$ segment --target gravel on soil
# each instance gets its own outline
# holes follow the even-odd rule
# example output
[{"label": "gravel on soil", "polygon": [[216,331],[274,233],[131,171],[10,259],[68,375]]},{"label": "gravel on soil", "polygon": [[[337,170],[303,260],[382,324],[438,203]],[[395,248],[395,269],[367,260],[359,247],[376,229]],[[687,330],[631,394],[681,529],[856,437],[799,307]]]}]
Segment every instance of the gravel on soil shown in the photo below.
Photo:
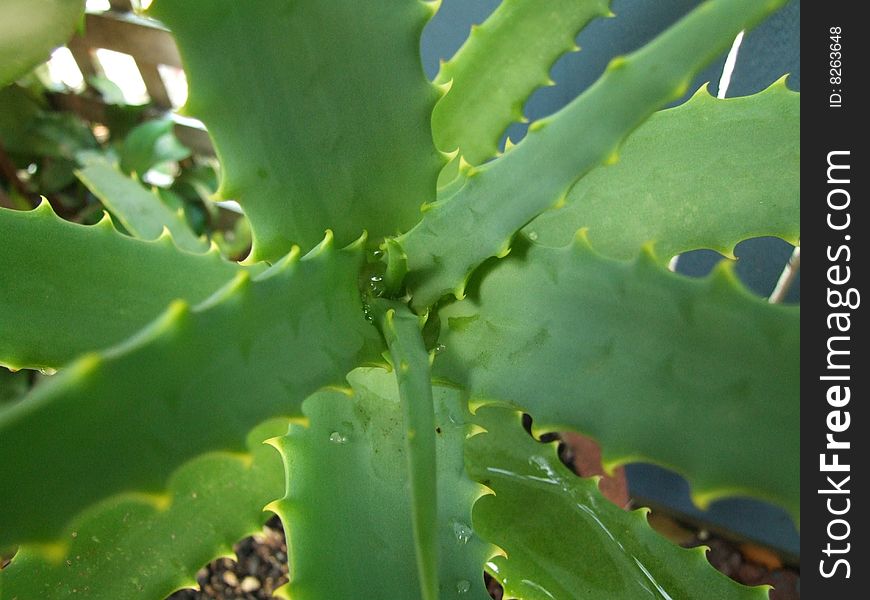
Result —
[{"label": "gravel on soil", "polygon": [[261,533],[244,539],[233,547],[238,559],[221,558],[211,562],[197,573],[198,590],[186,589],[175,592],[166,600],[267,600],[273,598],[273,592],[287,581],[287,547],[283,529],[280,520],[274,516],[264,527]]}]

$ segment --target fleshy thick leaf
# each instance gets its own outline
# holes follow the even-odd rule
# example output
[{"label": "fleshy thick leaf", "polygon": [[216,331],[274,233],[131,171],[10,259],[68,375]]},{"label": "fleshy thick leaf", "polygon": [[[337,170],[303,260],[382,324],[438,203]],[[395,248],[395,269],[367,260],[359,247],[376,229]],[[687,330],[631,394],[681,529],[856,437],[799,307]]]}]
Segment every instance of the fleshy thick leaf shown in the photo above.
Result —
[{"label": "fleshy thick leaf", "polygon": [[497,155],[499,139],[509,124],[523,120],[522,105],[536,88],[550,84],[549,69],[559,56],[576,48],[575,36],[591,19],[609,14],[608,0],[552,0],[542,4],[539,0],[504,0],[494,12],[482,25],[473,27],[469,37],[457,53],[441,67],[435,83],[449,86],[449,91],[437,104],[433,113],[432,126],[436,144],[441,150],[449,152],[457,150],[467,163],[477,165]]},{"label": "fleshy thick leaf", "polygon": [[220,555],[230,554],[236,541],[260,530],[265,517],[263,506],[281,496],[285,484],[280,455],[262,441],[286,432],[287,420],[277,419],[261,424],[249,434],[246,453],[211,453],[197,458],[179,468],[170,480],[166,494],[150,497],[126,495],[108,500],[77,518],[58,541],[51,544],[22,546],[9,567],[0,572],[0,584],[7,598],[65,600],[71,597],[112,600],[127,598],[160,599],[178,589],[195,585],[195,573],[204,564]]},{"label": "fleshy thick leaf", "polygon": [[0,288],[0,364],[14,368],[58,368],[83,353],[100,349],[119,343],[158,316],[172,300],[182,298],[193,304],[204,300],[242,270],[239,265],[222,260],[216,250],[205,254],[193,254],[179,250],[167,236],[150,243],[118,234],[107,217],[97,225],[88,227],[61,220],[52,211],[46,201],[37,209],[25,212],[0,209],[0,238],[3,244],[0,263],[4,283]]},{"label": "fleshy thick leaf", "polygon": [[[369,600],[421,598],[415,555],[403,417],[395,375],[376,368],[355,370],[348,376],[353,391],[327,390],[307,399],[302,408],[308,420],[307,424],[293,424],[287,437],[277,441],[287,466],[288,496],[273,508],[281,517],[287,531],[291,579],[288,592],[294,600],[332,600],[339,597]],[[471,506],[483,490],[464,473],[463,444],[467,434],[465,397],[452,387],[434,387],[438,486],[439,599],[488,599],[482,576],[483,563],[492,550],[470,529]]]},{"label": "fleshy thick leaf", "polygon": [[[322,386],[338,382],[354,366],[377,357],[382,345],[375,329],[365,320],[357,280],[363,257],[362,242],[346,250],[334,251],[329,238],[300,261],[295,251],[254,280],[245,272],[193,310],[180,300],[151,325],[124,344],[103,353],[87,355],[36,389],[30,396],[0,413],[0,453],[7,458],[0,465],[0,480],[17,492],[4,497],[0,518],[0,546],[10,542],[51,541],[75,514],[97,501],[122,492],[162,493],[169,475],[182,463],[208,451],[245,451],[245,436],[256,424],[272,417],[298,415],[302,400]],[[99,444],[88,434],[99,431]]]},{"label": "fleshy thick leaf", "polygon": [[26,371],[14,372],[0,368],[0,406],[9,403],[14,402],[22,398],[31,387],[30,380],[32,373]]},{"label": "fleshy thick leaf", "polygon": [[544,213],[525,228],[526,233],[544,245],[563,246],[569,243],[578,229],[587,227],[589,239],[598,252],[620,258],[631,258],[644,243],[655,240],[657,253],[664,261],[681,252],[702,248],[714,249],[729,257],[736,243],[751,237],[774,235],[796,244],[799,240],[800,218],[800,95],[787,89],[783,80],[754,96],[716,100],[703,87],[690,101],[678,107],[657,113],[632,134],[621,149],[619,163],[594,170],[578,182],[568,194],[566,207]]},{"label": "fleshy thick leaf", "polygon": [[483,260],[508,253],[513,234],[542,212],[562,203],[571,186],[593,167],[615,160],[622,140],[656,110],[683,94],[692,76],[730,45],[738,32],[750,28],[784,1],[762,2],[755,0],[709,0],[641,49],[628,56],[613,59],[602,78],[560,112],[533,124],[525,140],[500,158],[478,168],[471,168],[439,194],[439,202],[427,208],[421,223],[398,239],[408,258],[409,275],[407,281],[416,309],[426,308],[450,292],[461,298],[467,277]]},{"label": "fleshy thick leaf", "polygon": [[[501,408],[483,407],[477,411],[474,421],[486,430],[467,441],[467,465],[472,476],[495,492],[478,500],[473,511],[474,527],[486,539],[497,544],[507,554],[494,557],[488,564],[488,570],[505,586],[505,597],[528,600],[581,599],[635,600],[639,598],[724,600],[766,600],[768,596],[765,587],[746,588],[713,569],[705,557],[705,549],[685,549],[674,545],[651,529],[646,520],[647,509],[625,512],[605,499],[598,490],[596,479],[580,478],[568,471],[557,457],[555,445],[536,442],[521,427],[518,413]],[[542,532],[559,532],[557,540]]]},{"label": "fleshy thick leaf", "polygon": [[49,58],[52,50],[66,42],[71,36],[75,27],[79,23],[85,4],[83,0],[4,0],[0,5],[0,87],[6,85]]},{"label": "fleshy thick leaf", "polygon": [[[239,201],[250,219],[254,235],[253,258],[271,260],[288,251],[292,242],[307,247],[317,243],[326,227],[333,228],[339,243],[349,243],[365,228],[374,239],[406,230],[419,220],[419,205],[434,198],[437,177],[442,161],[432,142],[430,119],[438,91],[425,79],[419,59],[419,36],[433,9],[419,0],[380,2],[301,0],[267,0],[241,4],[235,0],[158,0],[151,11],[174,30],[190,81],[189,113],[203,120],[213,138],[225,172],[219,195]],[[215,40],[220,40],[220,52],[215,52]]]},{"label": "fleshy thick leaf", "polygon": [[554,432],[572,428],[598,438],[608,464],[644,459],[673,468],[687,476],[701,505],[724,494],[751,494],[780,503],[797,516],[799,509],[799,308],[771,305],[742,291],[727,262],[702,281],[668,273],[648,252],[633,262],[617,262],[594,254],[582,237],[574,244],[557,250],[533,245],[524,256],[500,261],[483,278],[473,298],[453,304],[441,310],[441,341],[446,347],[435,363],[435,372],[465,386],[474,395],[513,402],[529,411],[538,426]]},{"label": "fleshy thick leaf", "polygon": [[209,243],[195,235],[186,222],[182,213],[176,213],[163,203],[157,194],[142,187],[139,182],[125,175],[108,163],[94,162],[75,172],[79,179],[123,225],[130,234],[141,239],[150,240],[158,238],[166,227],[180,248],[194,252],[207,250]]},{"label": "fleshy thick leaf", "polygon": [[420,595],[423,600],[439,600],[438,568],[437,503],[436,430],[430,369],[430,356],[426,349],[421,332],[423,321],[404,304],[379,300],[382,316],[379,324],[389,350],[398,388],[403,415],[403,428],[410,494],[412,526],[420,585]]}]

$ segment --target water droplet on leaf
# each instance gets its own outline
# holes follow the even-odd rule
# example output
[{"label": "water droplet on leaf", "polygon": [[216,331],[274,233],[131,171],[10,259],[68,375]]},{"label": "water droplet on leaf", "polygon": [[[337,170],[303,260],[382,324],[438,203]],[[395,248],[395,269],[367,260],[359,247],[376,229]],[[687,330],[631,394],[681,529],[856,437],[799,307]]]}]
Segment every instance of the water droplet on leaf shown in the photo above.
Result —
[{"label": "water droplet on leaf", "polygon": [[383,281],[383,277],[378,275],[372,275],[369,279],[369,289],[372,296],[379,297],[383,295],[385,288]]},{"label": "water droplet on leaf", "polygon": [[457,593],[462,594],[467,593],[471,588],[471,583],[466,580],[459,580],[456,585]]},{"label": "water droplet on leaf", "polygon": [[454,519],[453,524],[453,530],[457,540],[462,544],[466,544],[471,538],[473,534],[473,529],[469,526],[462,522]]},{"label": "water droplet on leaf", "polygon": [[329,441],[336,444],[345,444],[348,440],[347,436],[337,431],[333,431],[329,437]]}]

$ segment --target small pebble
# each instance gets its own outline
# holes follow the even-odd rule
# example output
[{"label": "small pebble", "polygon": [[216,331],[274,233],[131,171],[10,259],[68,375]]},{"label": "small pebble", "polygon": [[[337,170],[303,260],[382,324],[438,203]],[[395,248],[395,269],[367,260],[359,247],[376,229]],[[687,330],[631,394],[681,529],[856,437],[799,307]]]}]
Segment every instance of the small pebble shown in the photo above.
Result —
[{"label": "small pebble", "polygon": [[260,581],[256,578],[252,576],[247,576],[242,580],[241,585],[241,591],[248,593],[253,592],[257,590],[261,587]]},{"label": "small pebble", "polygon": [[222,574],[222,578],[226,585],[232,588],[239,586],[239,581],[235,573],[231,571],[226,571]]}]

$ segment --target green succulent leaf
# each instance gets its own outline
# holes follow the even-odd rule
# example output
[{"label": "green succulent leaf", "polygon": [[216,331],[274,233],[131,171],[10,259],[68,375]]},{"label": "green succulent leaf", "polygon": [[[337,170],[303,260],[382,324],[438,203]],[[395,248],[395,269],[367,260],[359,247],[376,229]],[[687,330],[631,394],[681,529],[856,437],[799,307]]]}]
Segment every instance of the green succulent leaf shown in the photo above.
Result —
[{"label": "green succulent leaf", "polygon": [[429,355],[426,350],[421,331],[424,322],[404,304],[379,300],[376,305],[381,313],[379,323],[390,353],[403,412],[404,435],[411,500],[411,513],[421,597],[425,600],[439,600],[438,568],[437,505],[436,430]]},{"label": "green succulent leaf", "polygon": [[755,0],[708,0],[639,51],[613,59],[601,79],[557,114],[532,124],[524,141],[495,161],[465,170],[458,184],[449,186],[450,194],[441,193],[437,203],[427,207],[422,222],[398,239],[408,258],[409,275],[407,281],[416,309],[426,308],[448,293],[461,297],[470,272],[488,258],[507,254],[513,234],[542,212],[562,203],[572,185],[592,168],[615,159],[622,140],[656,110],[684,93],[692,76],[731,44],[736,34],[753,26],[784,1],[762,2]]},{"label": "green succulent leaf", "polygon": [[787,507],[796,518],[799,512],[799,308],[771,305],[743,290],[726,262],[701,281],[668,273],[648,251],[631,263],[596,256],[582,237],[575,244],[557,249],[532,245],[524,255],[501,261],[483,276],[473,296],[440,310],[444,349],[435,364],[435,375],[446,376],[479,397],[510,401],[530,411],[539,429],[551,431],[577,430],[598,438],[609,465],[642,459],[668,466],[686,475],[700,505],[722,495],[739,493],[762,497]]},{"label": "green succulent leaf", "polygon": [[[325,228],[333,227],[338,243],[349,243],[365,228],[373,239],[406,230],[419,220],[419,205],[434,198],[437,176],[443,162],[432,141],[430,121],[438,90],[425,79],[419,57],[419,36],[433,9],[419,0],[402,0],[391,2],[265,0],[241,5],[235,0],[157,0],[151,11],[174,31],[191,84],[186,111],[204,121],[215,142],[225,173],[219,193],[223,198],[238,200],[250,219],[254,237],[253,259],[273,260],[288,251],[293,242],[308,248],[320,239]],[[214,40],[221,40],[220,52],[215,52]]]},{"label": "green succulent leaf", "polygon": [[657,113],[627,138],[616,164],[597,168],[579,181],[569,192],[566,207],[543,213],[525,228],[526,234],[545,245],[560,246],[569,244],[577,230],[586,226],[590,241],[599,252],[619,258],[630,258],[646,241],[655,240],[657,254],[664,260],[687,250],[710,248],[730,257],[735,244],[747,238],[773,234],[795,244],[799,241],[800,219],[800,94],[788,90],[783,79],[757,95],[721,100],[713,98],[703,87],[686,104]]},{"label": "green succulent leaf", "polygon": [[26,371],[14,372],[0,368],[0,406],[19,400],[26,394],[30,387],[30,379],[31,373]]},{"label": "green succulent leaf", "polygon": [[[485,407],[478,409],[473,420],[486,431],[473,436],[467,442],[467,465],[472,476],[494,492],[479,499],[473,509],[474,526],[481,536],[501,547],[504,553],[493,558],[487,568],[504,585],[506,597],[528,600],[551,600],[555,598],[626,600],[654,598],[722,600],[767,600],[768,594],[766,587],[747,588],[713,569],[705,557],[705,548],[685,549],[674,545],[651,529],[646,520],[647,509],[626,512],[605,499],[598,490],[596,479],[579,478],[568,470],[557,457],[555,444],[542,444],[531,438],[522,428],[518,413],[502,408]],[[558,543],[544,532],[558,532]]]},{"label": "green succulent leaf", "polygon": [[59,368],[84,352],[95,351],[121,342],[158,316],[172,300],[180,298],[194,304],[204,300],[242,270],[239,265],[222,260],[215,249],[205,254],[194,254],[177,249],[168,236],[149,243],[117,233],[107,216],[96,226],[85,226],[65,221],[56,216],[46,201],[33,211],[0,210],[0,237],[3,241],[0,263],[4,284],[0,288],[0,364],[12,368]]},{"label": "green succulent leaf", "polygon": [[169,119],[147,121],[137,126],[125,137],[119,150],[120,168],[126,174],[135,174],[142,176],[151,168],[161,163],[181,160],[191,155],[190,149],[183,145],[174,134],[174,122]]},{"label": "green succulent leaf", "polygon": [[85,4],[83,0],[4,0],[0,6],[0,88],[13,81],[40,63],[48,59],[52,50],[66,42],[71,36],[83,13]]},{"label": "green succulent leaf", "polygon": [[9,567],[0,572],[0,585],[8,598],[62,600],[77,596],[94,599],[163,598],[178,589],[195,585],[195,573],[204,564],[220,555],[231,554],[234,542],[260,530],[266,514],[263,507],[283,494],[284,480],[281,459],[275,449],[263,444],[263,440],[283,434],[287,428],[286,419],[274,419],[257,426],[247,437],[246,451],[237,453],[210,453],[191,460],[172,474],[166,493],[152,496],[128,494],[109,499],[82,514],[66,530],[58,541],[48,544],[22,546]]},{"label": "green succulent leaf", "polygon": [[[284,523],[288,536],[291,579],[288,592],[294,600],[349,598],[368,600],[420,598],[420,586],[415,556],[403,410],[395,376],[379,368],[353,370],[348,377],[352,390],[333,389],[321,392],[304,401],[305,424],[292,423],[288,436],[277,442],[285,461],[288,486],[287,496],[274,507]],[[479,539],[471,528],[471,506],[483,490],[466,475],[463,466],[463,444],[469,430],[465,397],[454,388],[435,385],[434,390],[439,562],[439,599],[488,599],[483,583],[482,566],[493,549]]]},{"label": "green succulent leaf", "polygon": [[[4,499],[4,510],[0,512],[0,543],[51,542],[74,515],[103,498],[124,492],[161,493],[171,472],[185,462],[207,451],[244,451],[245,435],[257,424],[271,417],[298,415],[301,401],[320,387],[337,382],[354,366],[377,357],[382,346],[376,331],[365,319],[357,285],[358,271],[362,265],[364,240],[345,250],[334,250],[330,237],[300,261],[297,250],[253,280],[247,271],[192,310],[186,302],[176,301],[165,314],[128,341],[103,353],[86,355],[37,388],[27,398],[0,412],[0,453],[7,458],[0,465],[0,479],[17,491]],[[99,443],[94,443],[86,432],[100,431]]]},{"label": "green succulent leaf", "polygon": [[536,88],[552,84],[549,75],[550,66],[564,53],[577,49],[574,38],[593,18],[609,15],[608,0],[558,0],[542,3],[537,0],[504,0],[482,25],[473,27],[469,37],[457,53],[441,67],[435,82],[450,89],[434,108],[432,120],[433,135],[440,150],[451,152],[457,150],[469,164],[478,165],[498,154],[499,139],[509,124],[523,120],[522,105]]},{"label": "green succulent leaf", "polygon": [[153,240],[158,238],[166,228],[179,248],[194,252],[202,252],[209,248],[208,242],[203,238],[198,238],[188,225],[182,211],[174,212],[162,201],[157,193],[146,189],[137,181],[120,172],[113,166],[105,162],[93,162],[75,172],[78,178],[120,222],[131,235],[144,240]]},{"label": "green succulent leaf", "polygon": [[756,96],[719,101],[702,92],[677,109],[655,112],[684,94],[694,74],[785,0],[707,0],[645,47],[613,60],[600,80],[563,110],[532,125],[524,141],[499,155],[498,141],[536,87],[551,84],[547,71],[591,19],[609,14],[609,0],[504,0],[430,83],[421,69],[419,38],[438,1],[264,0],[155,0],[152,12],[175,33],[191,86],[186,112],[207,124],[221,164],[218,199],[238,200],[246,211],[226,249],[251,254],[245,266],[226,261],[198,235],[216,185],[208,171],[181,175],[170,190],[149,191],[137,182],[150,168],[189,156],[166,120],[134,127],[143,107],[107,107],[114,166],[86,122],[54,113],[35,88],[5,86],[69,36],[82,0],[7,0],[0,9],[0,142],[16,168],[29,169],[6,203],[25,207],[30,187],[64,203],[75,176],[115,215],[90,228],[58,219],[47,202],[29,213],[0,209],[0,366],[43,369],[43,375],[0,371],[0,483],[0,559],[19,551],[0,575],[0,598],[158,598],[192,584],[197,569],[260,527],[270,510],[287,526],[291,581],[284,591],[295,600],[486,600],[483,568],[504,584],[506,597],[540,600],[563,598],[764,600],[767,590],[740,586],[712,570],[701,551],[676,548],[650,530],[643,511],[625,512],[603,499],[595,480],[580,479],[563,467],[552,446],[523,432],[520,410],[534,416],[534,432],[580,430],[601,441],[606,466],[641,460],[661,464],[687,476],[698,505],[735,493],[771,500],[799,516],[799,308],[770,305],[741,288],[727,262],[703,280],[667,272],[662,262],[692,248],[713,248],[728,256],[738,241],[761,234],[799,241],[799,98],[780,82]]}]

